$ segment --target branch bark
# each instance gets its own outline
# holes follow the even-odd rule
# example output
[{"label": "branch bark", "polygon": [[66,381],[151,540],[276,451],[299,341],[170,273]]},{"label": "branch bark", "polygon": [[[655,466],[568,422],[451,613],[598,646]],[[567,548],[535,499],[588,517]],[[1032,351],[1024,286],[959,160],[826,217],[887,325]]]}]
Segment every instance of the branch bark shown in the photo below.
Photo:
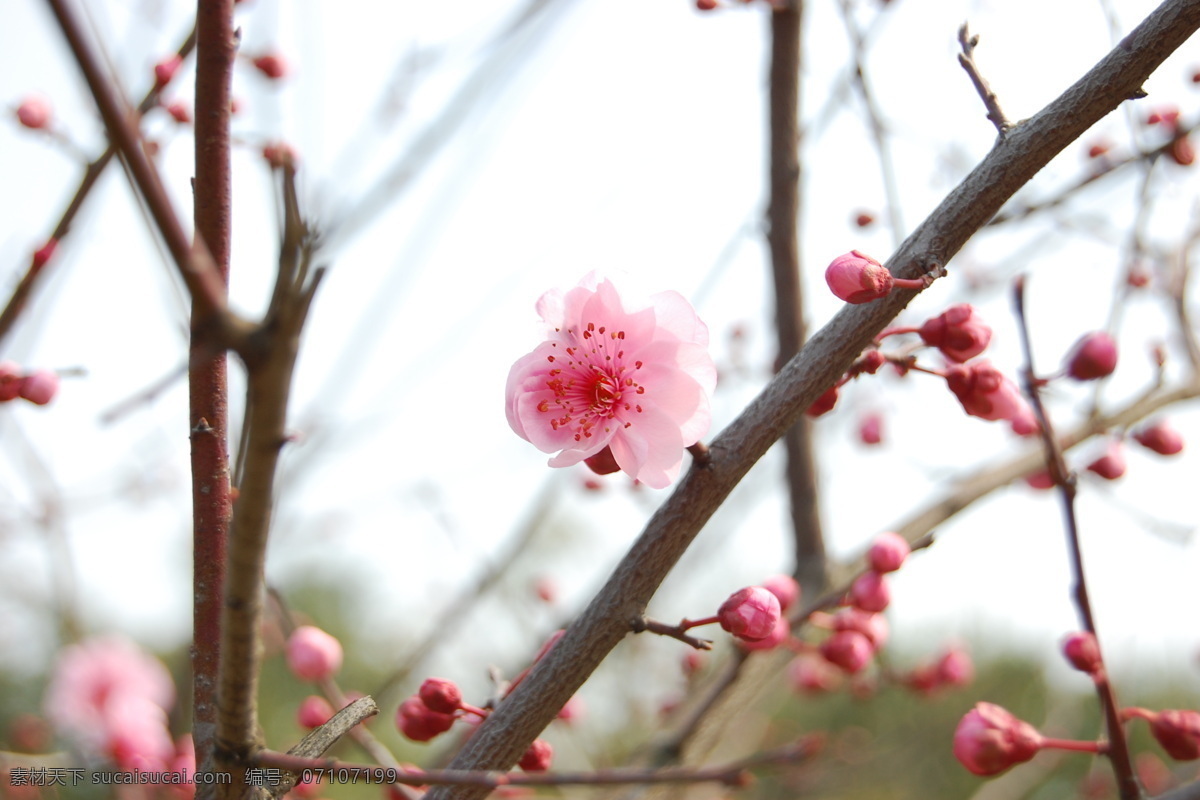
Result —
[{"label": "branch bark", "polygon": [[[207,312],[204,303],[193,300],[192,337],[189,348],[189,388],[193,514],[193,738],[199,770],[212,771],[216,733],[221,608],[225,586],[226,553],[231,517],[230,473],[229,469],[227,355],[194,334]],[[194,222],[197,239],[206,244],[222,283],[228,286],[232,230],[230,96],[236,46],[233,25],[233,0],[200,0],[197,5],[196,49]],[[214,796],[215,787],[197,787],[201,800]]]},{"label": "branch bark", "polygon": [[[873,303],[845,307],[783,368],[748,408],[711,443],[711,464],[690,470],[648,525],[597,596],[523,682],[480,727],[449,766],[455,769],[508,769],[630,629],[630,620],[640,617],[654,592],[709,518],[756,461],[799,419],[805,409],[846,370],[859,353],[916,294],[904,289]],[[1142,82],[1200,26],[1200,0],[1167,0],[1078,82],[1030,120],[1018,124],[904,242],[886,265],[898,277],[914,278],[945,262],[1054,156],[1127,98],[1138,96]],[[484,797],[487,787],[433,788],[428,800]]]}]

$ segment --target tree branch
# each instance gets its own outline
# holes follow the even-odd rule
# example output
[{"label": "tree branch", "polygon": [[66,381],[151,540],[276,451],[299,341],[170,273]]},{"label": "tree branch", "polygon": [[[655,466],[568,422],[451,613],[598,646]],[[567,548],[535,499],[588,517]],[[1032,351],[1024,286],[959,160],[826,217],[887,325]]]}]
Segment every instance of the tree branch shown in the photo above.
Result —
[{"label": "tree branch", "polygon": [[[628,631],[628,620],[641,615],[658,586],[709,518],[758,459],[846,369],[879,332],[916,294],[904,289],[873,303],[845,307],[781,370],[759,396],[710,445],[713,456],[708,468],[690,470],[648,525],[597,596],[523,682],[476,731],[450,765],[456,769],[505,769],[511,766]],[[1150,73],[1200,26],[1200,0],[1167,0],[1086,75],[1037,115],[1014,128],[890,257],[887,268],[900,277],[911,278],[927,273],[934,264],[945,264],[1000,207],[1058,153],[1126,98],[1135,96]],[[429,800],[483,797],[486,787],[437,788],[430,790]]]}]

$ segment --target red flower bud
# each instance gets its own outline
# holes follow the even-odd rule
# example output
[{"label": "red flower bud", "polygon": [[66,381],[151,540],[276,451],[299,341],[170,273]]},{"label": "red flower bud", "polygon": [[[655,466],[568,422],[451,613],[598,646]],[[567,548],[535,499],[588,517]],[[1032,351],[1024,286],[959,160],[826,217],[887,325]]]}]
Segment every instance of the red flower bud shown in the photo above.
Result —
[{"label": "red flower bud", "polygon": [[319,727],[327,722],[334,715],[334,710],[328,701],[323,697],[315,695],[310,695],[303,700],[297,711],[297,721],[301,727],[312,729]]},{"label": "red flower bud", "polygon": [[1123,445],[1119,439],[1111,439],[1102,455],[1087,466],[1088,470],[1107,480],[1115,480],[1123,476],[1126,471],[1126,464]]},{"label": "red flower bud", "polygon": [[1070,664],[1079,671],[1094,675],[1100,671],[1103,666],[1100,650],[1095,636],[1089,632],[1081,631],[1069,635],[1063,642],[1063,653]]},{"label": "red flower bud", "polygon": [[1184,444],[1181,434],[1173,428],[1166,421],[1160,420],[1151,425],[1141,429],[1133,434],[1133,437],[1138,443],[1156,453],[1166,456],[1178,454],[1182,451]]},{"label": "red flower bud", "polygon": [[894,532],[884,532],[876,537],[867,554],[867,560],[872,570],[878,573],[884,573],[896,571],[901,567],[911,551],[911,547],[905,538]]},{"label": "red flower bud", "polygon": [[789,639],[791,634],[790,625],[785,617],[779,616],[770,634],[764,638],[751,641],[743,638],[737,640],[738,646],[745,650],[753,651],[774,649]]},{"label": "red flower bud", "polygon": [[955,366],[946,369],[946,378],[948,386],[958,399],[968,414],[987,420],[1013,420],[1025,414],[1027,406],[1015,384],[996,369],[985,359]]},{"label": "red flower bud", "polygon": [[1200,759],[1200,712],[1189,710],[1165,710],[1158,713],[1150,720],[1151,732],[1160,745],[1173,759],[1182,761]]},{"label": "red flower bud", "polygon": [[445,714],[452,714],[458,710],[462,703],[462,693],[454,682],[446,679],[436,678],[429,678],[424,681],[418,691],[418,695],[429,709]]},{"label": "red flower bud", "polygon": [[252,59],[253,66],[269,79],[276,80],[283,78],[289,73],[289,66],[286,61],[281,55],[273,53],[268,53]]},{"label": "red flower bud", "polygon": [[429,741],[452,727],[455,717],[451,715],[438,712],[429,708],[419,696],[412,696],[405,700],[398,709],[396,720],[397,727],[403,735],[413,741],[422,742]]},{"label": "red flower bud", "polygon": [[5,402],[13,400],[20,396],[20,392],[23,380],[19,366],[12,361],[0,361],[0,402]]},{"label": "red flower bud", "polygon": [[1018,719],[1005,709],[990,703],[980,702],[962,718],[955,732],[953,748],[954,755],[968,770],[977,775],[988,776],[997,774],[1016,764],[1031,760],[1041,747],[1042,737],[1032,725]]},{"label": "red flower bud", "polygon": [[32,260],[32,268],[35,270],[41,269],[52,258],[57,246],[57,239],[51,238],[40,248],[34,252]]},{"label": "red flower bud", "polygon": [[553,754],[553,747],[543,739],[536,739],[522,756],[518,764],[524,772],[540,772],[548,770],[551,765]]},{"label": "red flower bud", "polygon": [[947,685],[961,687],[969,684],[974,679],[974,668],[972,660],[969,654],[959,647],[951,647],[941,656],[936,666],[936,673],[940,682]]},{"label": "red flower bud", "polygon": [[1168,154],[1175,163],[1184,167],[1191,166],[1195,160],[1195,149],[1189,137],[1185,136],[1181,136],[1173,141],[1168,150]]},{"label": "red flower bud", "polygon": [[831,410],[836,404],[839,392],[838,387],[835,385],[822,394],[805,412],[808,417],[815,418],[821,416]]},{"label": "red flower bud", "polygon": [[59,379],[56,373],[49,370],[37,370],[22,378],[19,387],[19,395],[24,399],[36,405],[45,405],[52,401],[58,390]]},{"label": "red flower bud", "polygon": [[880,614],[867,612],[857,608],[849,607],[840,610],[833,616],[833,627],[835,631],[854,631],[862,634],[867,637],[875,650],[880,649],[885,645],[889,635],[889,629],[886,619]]},{"label": "red flower bud", "polygon": [[182,64],[182,59],[179,55],[175,54],[165,58],[154,66],[155,83],[155,87],[160,89],[170,82]]},{"label": "red flower bud", "polygon": [[982,353],[987,347],[992,336],[992,331],[975,313],[974,308],[968,304],[959,304],[949,308],[940,315],[925,322],[918,331],[923,341],[930,346],[937,347],[945,357],[954,362],[962,363]]},{"label": "red flower bud", "polygon": [[731,595],[721,606],[718,611],[718,620],[722,628],[737,637],[751,641],[764,639],[772,635],[781,613],[779,601],[769,590],[759,586],[745,587]]},{"label": "red flower bud", "polygon": [[1066,372],[1072,378],[1082,381],[1102,378],[1111,374],[1117,365],[1118,355],[1116,342],[1106,333],[1101,331],[1087,334],[1076,343],[1069,358]]},{"label": "red flower bud", "polygon": [[884,611],[890,603],[890,591],[883,575],[872,570],[861,575],[853,582],[850,592],[850,602],[856,607],[864,611],[876,613]]},{"label": "red flower bud", "polygon": [[851,674],[855,674],[863,670],[869,662],[875,650],[870,640],[864,635],[856,631],[846,630],[836,632],[823,641],[820,646],[820,653],[828,662]]},{"label": "red flower bud", "polygon": [[860,422],[858,434],[860,440],[863,444],[872,446],[880,444],[882,440],[882,429],[883,419],[881,414],[872,412],[864,416]]},{"label": "red flower bud", "polygon": [[606,446],[605,448],[594,455],[584,459],[585,465],[596,474],[601,475],[605,475],[614,473],[621,470],[610,448]]},{"label": "red flower bud", "polygon": [[789,575],[780,574],[769,577],[761,585],[777,597],[779,601],[781,612],[786,611],[798,601],[801,595],[801,588],[797,581]]}]

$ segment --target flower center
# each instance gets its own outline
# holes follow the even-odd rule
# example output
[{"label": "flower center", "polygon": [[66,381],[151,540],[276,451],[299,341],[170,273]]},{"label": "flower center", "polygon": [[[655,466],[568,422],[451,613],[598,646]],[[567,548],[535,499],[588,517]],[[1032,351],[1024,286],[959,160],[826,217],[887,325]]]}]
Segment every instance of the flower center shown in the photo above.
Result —
[{"label": "flower center", "polygon": [[548,421],[554,431],[564,426],[574,427],[574,441],[581,442],[594,436],[598,427],[606,434],[612,430],[614,420],[626,428],[631,426],[629,415],[642,413],[642,406],[624,399],[629,394],[643,394],[646,390],[631,376],[643,367],[641,360],[629,365],[624,362],[624,331],[606,331],[606,327],[588,322],[583,330],[568,328],[567,333],[574,343],[564,348],[566,356],[548,356],[548,361],[555,365],[549,372],[545,386],[552,391],[553,397],[541,401],[537,407],[540,412],[553,414]]}]

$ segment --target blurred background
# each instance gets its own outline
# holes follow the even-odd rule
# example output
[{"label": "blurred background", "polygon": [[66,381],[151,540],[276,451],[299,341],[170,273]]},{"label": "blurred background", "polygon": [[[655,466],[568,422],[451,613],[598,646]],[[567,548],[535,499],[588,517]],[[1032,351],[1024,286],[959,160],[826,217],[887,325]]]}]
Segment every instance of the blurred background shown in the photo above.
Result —
[{"label": "blurred background", "polygon": [[[456,679],[470,698],[488,696],[490,665],[510,676],[591,598],[666,493],[577,469],[555,470],[504,422],[503,387],[510,364],[538,343],[537,297],[597,269],[631,275],[650,289],[683,292],[707,324],[719,373],[712,432],[722,429],[770,379],[774,357],[773,298],[763,234],[769,5],[736,3],[705,14],[689,3],[569,0],[435,4],[250,0],[238,5],[243,59],[236,74],[233,305],[253,317],[267,305],[277,253],[280,212],[263,145],[284,141],[296,149],[305,208],[322,231],[328,271],[301,348],[267,576],[295,615],[339,635],[349,654],[342,685],[392,699],[376,725],[404,757],[427,763],[451,745],[411,746],[393,733],[390,711],[429,674]],[[185,295],[117,163],[93,192],[1,355],[24,367],[68,371],[53,404],[6,403],[0,417],[0,723],[39,710],[42,685],[60,647],[85,635],[121,631],[164,658],[185,687],[191,608]],[[828,261],[851,248],[885,258],[992,147],[997,135],[956,56],[961,22],[982,37],[976,57],[1011,120],[1030,117],[1080,77],[1156,5],[1142,0],[952,0],[935,4],[851,0],[808,4],[804,34],[801,255],[811,331],[841,307],[822,281]],[[1154,347],[1165,353],[1164,382],[1192,381],[1173,299],[1197,300],[1184,275],[1200,229],[1196,168],[1160,156],[1111,167],[1170,138],[1148,115],[1177,108],[1182,128],[1200,122],[1200,45],[1190,41],[1146,83],[1147,98],[1127,103],[1054,161],[1009,206],[1035,212],[983,230],[897,322],[917,325],[955,303],[971,302],[996,332],[987,357],[1014,379],[1022,359],[1008,296],[1012,277],[1026,273],[1036,365],[1048,375],[1084,332],[1108,328],[1121,345],[1117,373],[1098,385],[1052,383],[1047,400],[1059,426],[1130,402],[1157,381]],[[952,643],[970,650],[980,672],[975,686],[929,699],[879,686],[868,703],[843,690],[818,700],[797,698],[780,676],[738,733],[753,751],[810,728],[828,731],[840,770],[764,780],[761,797],[820,789],[824,797],[960,796],[981,784],[948,757],[955,721],[981,698],[1093,736],[1097,717],[1086,680],[1059,663],[1058,640],[1077,627],[1058,498],[1017,481],[957,513],[894,579],[888,664],[906,670]],[[1167,410],[1189,446],[1169,459],[1130,445],[1127,474],[1116,482],[1082,474],[1079,511],[1096,614],[1121,699],[1168,694],[1176,707],[1196,707],[1200,690],[1194,449],[1200,418],[1187,402]],[[967,417],[940,379],[879,373],[846,386],[834,411],[814,421],[823,519],[831,558],[845,562],[970,476],[1037,446],[1000,424]],[[12,109],[32,94],[50,100],[55,135],[0,124],[0,282],[13,287],[71,199],[85,164],[106,146],[102,124],[46,7],[33,0],[8,0],[0,33],[0,97]],[[672,574],[648,610],[664,621],[710,614],[732,590],[794,569],[781,452],[756,465]],[[551,734],[563,768],[617,764],[666,725],[661,711],[687,691],[679,642],[630,637],[582,690],[585,716]],[[191,4],[159,0],[86,4],[87,18],[130,97],[140,98],[191,28]],[[190,217],[191,129],[159,107],[143,121],[182,215]],[[278,632],[269,632],[264,724],[275,743],[295,740],[294,706],[307,691],[281,667]],[[916,759],[929,758],[929,775],[904,787],[876,779]],[[164,102],[191,105],[191,60],[164,91]],[[881,150],[854,73],[858,57],[883,134]],[[1077,785],[1088,759],[1079,759],[1047,792]],[[273,79],[250,60],[278,54],[286,73]],[[873,415],[883,421],[880,443],[864,444],[860,428]],[[1092,440],[1069,458],[1081,470],[1105,445]],[[235,427],[242,394],[236,364],[231,393]],[[732,647],[719,637],[710,670]],[[1146,286],[1129,289],[1131,270],[1146,274]]]}]

